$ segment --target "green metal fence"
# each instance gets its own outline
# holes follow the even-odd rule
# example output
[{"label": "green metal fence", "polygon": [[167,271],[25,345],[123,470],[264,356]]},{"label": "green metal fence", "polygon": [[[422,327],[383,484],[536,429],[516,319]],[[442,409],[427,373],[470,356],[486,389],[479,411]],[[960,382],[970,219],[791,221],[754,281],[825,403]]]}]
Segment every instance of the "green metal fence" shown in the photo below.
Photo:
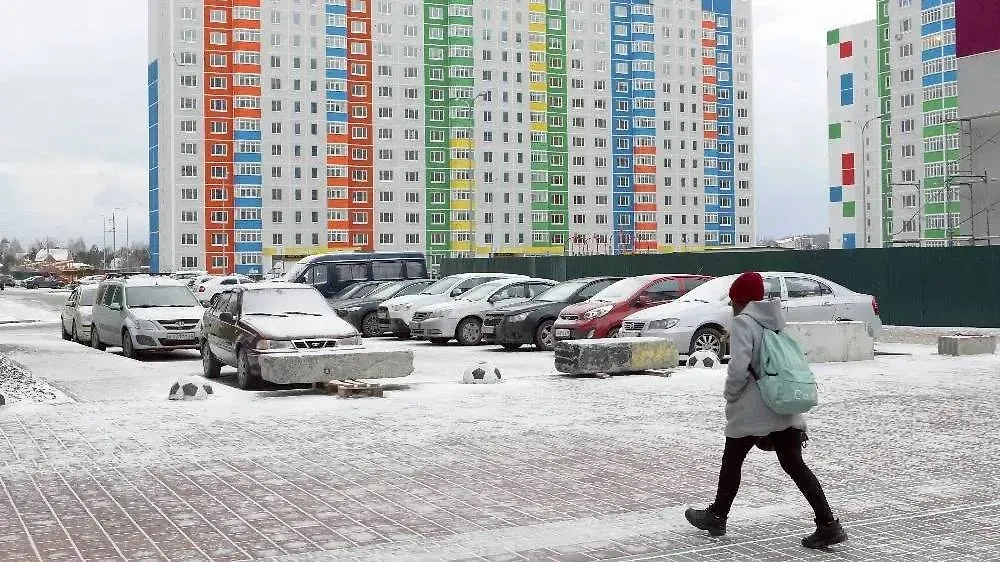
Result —
[{"label": "green metal fence", "polygon": [[802,272],[822,276],[859,292],[875,295],[879,303],[883,322],[887,324],[938,327],[1000,327],[1000,247],[953,247],[949,248],[910,248],[800,251],[712,252],[617,256],[504,257],[447,259],[442,261],[441,276],[466,272],[498,272],[517,273],[558,280],[597,275],[637,275],[653,273],[694,273],[720,276],[749,270]]}]

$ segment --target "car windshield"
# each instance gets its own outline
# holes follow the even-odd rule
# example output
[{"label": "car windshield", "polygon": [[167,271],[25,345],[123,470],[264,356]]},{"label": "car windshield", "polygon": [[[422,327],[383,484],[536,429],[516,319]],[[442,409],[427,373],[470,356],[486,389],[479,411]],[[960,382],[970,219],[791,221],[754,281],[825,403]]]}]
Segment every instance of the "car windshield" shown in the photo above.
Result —
[{"label": "car windshield", "polygon": [[483,300],[487,298],[495,292],[505,286],[506,286],[506,283],[490,283],[489,282],[477,286],[467,291],[458,298],[462,300],[471,301]]},{"label": "car windshield", "polygon": [[637,291],[648,283],[650,279],[646,277],[639,277],[637,278],[627,278],[614,283],[596,294],[591,300],[597,301],[614,302],[622,301],[630,297]]},{"label": "car windshield", "polygon": [[190,307],[199,306],[199,304],[189,289],[184,286],[140,286],[126,288],[125,294],[127,307],[134,308],[173,307]]},{"label": "car windshield", "polygon": [[537,301],[556,302],[563,302],[567,300],[583,287],[588,285],[590,281],[577,282],[568,282],[556,285],[536,296],[533,300]]},{"label": "car windshield", "polygon": [[728,297],[728,291],[736,276],[727,276],[710,280],[695,288],[684,295],[678,300],[686,302],[714,302],[723,300]]},{"label": "car windshield", "polygon": [[80,291],[80,296],[78,304],[80,306],[93,306],[94,304],[97,291],[95,287],[94,289],[89,289]]},{"label": "car windshield", "polygon": [[392,282],[381,286],[376,290],[370,293],[367,298],[374,300],[386,300],[390,298],[407,283],[404,282]]},{"label": "car windshield", "polygon": [[441,279],[432,284],[419,293],[428,295],[433,294],[441,294],[448,291],[458,282],[457,278],[449,276]]},{"label": "car windshield", "polygon": [[314,315],[318,316],[328,314],[330,310],[329,304],[317,290],[310,288],[300,288],[294,287],[279,287],[245,291],[242,300],[242,314],[272,315]]}]

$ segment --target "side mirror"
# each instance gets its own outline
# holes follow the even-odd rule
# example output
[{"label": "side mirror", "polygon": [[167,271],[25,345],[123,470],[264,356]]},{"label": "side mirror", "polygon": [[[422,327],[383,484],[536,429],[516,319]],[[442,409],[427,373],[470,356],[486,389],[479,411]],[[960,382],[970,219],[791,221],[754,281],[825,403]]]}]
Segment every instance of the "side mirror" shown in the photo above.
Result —
[{"label": "side mirror", "polygon": [[109,309],[116,311],[118,311],[122,310],[122,306],[121,303],[114,302],[109,305]]},{"label": "side mirror", "polygon": [[234,323],[235,320],[233,314],[229,312],[222,312],[219,316],[220,321],[228,323]]}]

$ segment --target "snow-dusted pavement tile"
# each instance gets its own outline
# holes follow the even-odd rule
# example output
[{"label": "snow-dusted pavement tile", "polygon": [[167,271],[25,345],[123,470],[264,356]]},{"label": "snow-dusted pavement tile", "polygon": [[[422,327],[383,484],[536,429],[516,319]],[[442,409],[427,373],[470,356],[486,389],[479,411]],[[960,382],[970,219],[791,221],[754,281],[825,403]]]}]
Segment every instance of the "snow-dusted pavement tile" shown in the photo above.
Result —
[{"label": "snow-dusted pavement tile", "polygon": [[[552,374],[552,354],[431,346],[413,342],[371,341],[372,348],[415,348],[417,372],[380,398],[347,400],[300,391],[243,393],[218,382],[224,393],[204,402],[167,402],[165,381],[201,370],[194,357],[148,361],[129,370],[129,361],[37,334],[19,334],[15,351],[25,358],[35,349],[49,357],[39,364],[53,373],[53,384],[80,389],[91,379],[110,388],[106,394],[79,392],[75,403],[0,410],[0,560],[248,560],[304,561],[557,560],[990,560],[1000,552],[997,483],[1000,466],[1000,361],[997,357],[945,358],[923,353],[880,357],[868,363],[817,366],[822,404],[809,416],[811,440],[805,454],[852,539],[832,553],[810,553],[798,544],[813,523],[807,505],[770,455],[756,450],[748,460],[726,538],[712,540],[683,522],[686,504],[705,505],[713,496],[722,444],[721,371],[681,370],[669,377],[636,376],[577,380]],[[506,381],[498,385],[461,385],[461,371],[471,362],[484,356],[501,367]],[[86,369],[60,374],[62,364],[87,365]]]}]

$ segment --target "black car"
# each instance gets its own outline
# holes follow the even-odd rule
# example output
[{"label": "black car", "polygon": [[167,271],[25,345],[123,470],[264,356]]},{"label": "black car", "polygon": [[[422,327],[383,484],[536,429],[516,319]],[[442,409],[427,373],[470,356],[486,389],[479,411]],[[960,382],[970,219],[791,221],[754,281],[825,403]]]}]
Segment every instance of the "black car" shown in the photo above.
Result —
[{"label": "black car", "polygon": [[482,328],[484,342],[492,344],[498,344],[509,350],[517,349],[526,344],[534,344],[538,350],[550,350],[554,347],[553,324],[562,309],[569,305],[585,301],[589,299],[605,288],[622,279],[621,277],[592,277],[572,280],[557,285],[540,294],[530,301],[490,311],[485,315]]},{"label": "black car", "polygon": [[35,276],[25,281],[25,288],[30,289],[47,288],[51,289],[60,288],[64,285],[57,277],[51,276]]},{"label": "black car", "polygon": [[382,285],[389,283],[385,281],[362,281],[348,286],[328,298],[329,301],[334,302],[344,301],[353,299],[362,298],[366,296]]},{"label": "black car", "polygon": [[379,305],[390,298],[418,293],[431,284],[432,280],[426,279],[391,282],[381,286],[364,297],[341,301],[332,303],[338,315],[353,325],[366,337],[381,336],[384,332],[380,326],[376,313]]},{"label": "black car", "polygon": [[327,349],[361,345],[361,338],[356,329],[334,314],[321,294],[312,287],[287,283],[249,283],[234,286],[229,290],[219,293],[211,307],[206,310],[200,324],[198,336],[202,357],[203,373],[206,378],[218,377],[224,365],[236,366],[237,372],[237,386],[245,391],[261,384],[261,356],[295,357],[299,364],[322,368],[322,363],[332,359],[315,353]]}]

